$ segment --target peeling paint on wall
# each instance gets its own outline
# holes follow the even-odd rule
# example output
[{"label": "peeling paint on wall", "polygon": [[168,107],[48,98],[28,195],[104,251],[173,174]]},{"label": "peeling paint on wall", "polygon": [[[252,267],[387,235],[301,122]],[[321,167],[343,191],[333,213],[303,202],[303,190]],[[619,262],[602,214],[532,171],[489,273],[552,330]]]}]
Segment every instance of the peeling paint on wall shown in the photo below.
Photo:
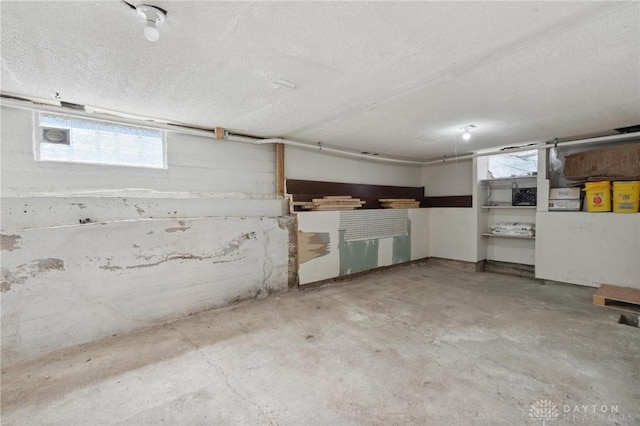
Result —
[{"label": "peeling paint on wall", "polygon": [[182,226],[180,227],[173,227],[167,228],[166,227],[165,232],[169,233],[180,232],[184,232],[189,229],[191,228],[187,226]]},{"label": "peeling paint on wall", "polygon": [[47,258],[43,259],[37,259],[28,264],[20,265],[13,271],[3,267],[1,271],[2,280],[0,284],[0,291],[5,292],[9,291],[14,284],[24,284],[26,280],[46,272],[54,270],[64,270],[64,261],[57,258]]},{"label": "peeling paint on wall", "polygon": [[[116,330],[123,332],[177,318],[190,313],[226,305],[236,300],[257,297],[286,290],[288,285],[290,235],[288,229],[281,229],[281,218],[185,218],[182,225],[191,227],[187,232],[166,233],[165,229],[179,225],[178,219],[142,220],[110,222],[103,226],[94,224],[27,229],[3,233],[20,235],[20,250],[2,251],[2,363],[15,363],[62,347],[83,343],[110,335]],[[295,220],[288,218],[289,226],[295,226]],[[44,308],[49,316],[40,315]]]},{"label": "peeling paint on wall", "polygon": [[[176,260],[196,260],[201,261],[210,259],[223,257],[238,251],[246,240],[256,239],[257,235],[254,231],[249,233],[244,233],[233,239],[226,244],[219,250],[215,254],[197,255],[190,253],[171,253],[162,257],[158,260],[154,262],[131,265],[126,266],[112,265],[107,258],[107,265],[101,265],[100,269],[111,271],[116,271],[124,269],[134,269],[154,267],[164,263]],[[240,260],[243,258],[237,256],[232,259],[226,259],[216,260],[211,263],[226,263]],[[157,256],[149,255],[136,255],[138,259],[150,260]],[[164,232],[176,232],[169,229],[182,230],[178,228],[167,228]],[[133,244],[134,248],[141,248],[137,245]],[[184,221],[179,222],[184,224]],[[189,227],[184,228],[189,229]]]},{"label": "peeling paint on wall", "polygon": [[255,232],[251,232],[249,233],[244,233],[230,241],[217,252],[215,256],[217,257],[224,256],[230,253],[237,251],[242,245],[242,244],[248,240],[254,239],[258,238]]},{"label": "peeling paint on wall", "polygon": [[345,275],[368,270],[378,267],[378,260],[379,240],[375,239],[349,242],[345,242],[345,231],[339,230],[339,254],[340,262],[339,275]]},{"label": "peeling paint on wall", "polygon": [[1,250],[11,251],[15,250],[20,249],[19,242],[21,239],[20,235],[2,234],[0,236],[0,244]]},{"label": "peeling paint on wall", "polygon": [[330,233],[309,233],[301,231],[298,231],[298,243],[299,247],[298,251],[299,257],[299,261],[301,264],[307,262],[316,258],[328,255],[330,252]]}]

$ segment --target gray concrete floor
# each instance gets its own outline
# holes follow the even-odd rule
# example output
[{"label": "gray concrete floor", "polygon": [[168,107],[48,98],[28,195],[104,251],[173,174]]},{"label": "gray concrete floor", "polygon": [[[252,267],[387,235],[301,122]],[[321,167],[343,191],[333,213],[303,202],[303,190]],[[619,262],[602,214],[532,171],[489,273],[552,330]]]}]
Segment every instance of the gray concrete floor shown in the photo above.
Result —
[{"label": "gray concrete floor", "polygon": [[[2,371],[2,423],[7,425],[38,424],[74,425],[121,424],[226,424],[335,425],[339,424],[542,425],[541,417],[531,418],[530,406],[538,400],[547,399],[558,407],[558,416],[545,424],[640,424],[640,329],[617,324],[617,312],[591,306],[592,289],[487,273],[472,274],[428,265],[411,265],[361,277],[330,287],[289,293],[208,312],[143,331],[61,351]],[[617,412],[601,417],[602,406]]]}]

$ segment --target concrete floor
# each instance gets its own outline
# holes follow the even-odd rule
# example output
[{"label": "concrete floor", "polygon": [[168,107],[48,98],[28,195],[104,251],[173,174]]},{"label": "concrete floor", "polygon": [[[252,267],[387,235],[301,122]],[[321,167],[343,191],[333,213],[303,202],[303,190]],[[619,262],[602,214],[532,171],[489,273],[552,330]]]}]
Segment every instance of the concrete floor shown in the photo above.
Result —
[{"label": "concrete floor", "polygon": [[[544,397],[559,407],[558,418],[546,424],[640,424],[640,329],[617,324],[617,312],[591,306],[592,289],[487,273],[472,274],[429,265],[410,265],[361,277],[334,286],[273,296],[202,314],[136,333],[66,350],[2,371],[2,423],[8,425],[191,424],[324,424],[543,425],[541,420],[530,417],[530,405]],[[602,406],[617,412],[601,417]],[[563,413],[570,406],[570,418]]]}]

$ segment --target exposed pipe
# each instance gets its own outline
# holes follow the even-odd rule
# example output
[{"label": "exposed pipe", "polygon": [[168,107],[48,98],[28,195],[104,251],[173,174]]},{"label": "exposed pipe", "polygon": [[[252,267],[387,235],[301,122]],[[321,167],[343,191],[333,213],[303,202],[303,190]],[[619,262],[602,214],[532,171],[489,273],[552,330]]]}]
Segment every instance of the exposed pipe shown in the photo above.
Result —
[{"label": "exposed pipe", "polygon": [[356,157],[365,158],[369,160],[375,160],[389,162],[393,162],[416,165],[422,165],[424,162],[413,160],[407,160],[384,157],[376,157],[365,154],[334,148],[323,146],[325,145],[312,145],[308,143],[288,139],[278,138],[270,138],[264,139],[232,134],[225,131],[225,140],[262,145],[263,144],[273,144],[280,143],[285,145],[301,147],[308,149],[316,149],[320,151],[335,153],[337,154]]},{"label": "exposed pipe", "polygon": [[[313,145],[309,143],[280,138],[261,138],[234,134],[224,131],[224,140],[262,145],[280,143],[286,145],[321,151],[365,159],[369,161],[378,161],[420,166],[424,166],[493,155],[541,149],[548,149],[558,146],[564,147],[607,142],[621,142],[627,140],[640,139],[640,132],[629,133],[568,141],[559,143],[547,142],[504,149],[451,157],[445,157],[433,160],[407,160],[381,156],[373,156],[338,148],[326,147],[320,143]],[[133,116],[93,107],[85,107],[85,111],[57,105],[36,103],[27,99],[4,95],[0,104],[23,109],[53,112],[63,114],[79,116],[107,121],[112,121],[155,129],[199,136],[211,137],[216,135],[214,129],[195,128],[179,123],[160,122],[146,117]]]},{"label": "exposed pipe", "polygon": [[164,130],[181,133],[200,136],[210,137],[214,136],[214,131],[207,129],[200,129],[177,123],[161,122],[145,117],[123,114],[95,107],[86,106],[82,109],[70,108],[54,104],[45,104],[35,103],[32,101],[2,96],[0,105],[33,111],[50,112],[59,114],[77,116],[104,121],[114,122],[159,130]]},{"label": "exposed pipe", "polygon": [[316,146],[306,143],[288,139],[278,138],[271,138],[263,139],[240,135],[235,135],[225,131],[225,140],[257,144],[266,144],[281,143],[285,145],[302,147],[308,149],[313,149],[345,155],[363,158],[369,160],[401,163],[426,166],[448,162],[501,154],[534,150],[541,149],[549,149],[558,146],[564,147],[607,142],[621,142],[627,140],[640,139],[640,132],[613,135],[568,141],[560,143],[548,142],[536,144],[530,144],[513,148],[490,151],[453,157],[445,157],[441,159],[424,161],[412,160],[405,160],[386,157],[373,157],[369,155],[328,147],[322,145]]}]

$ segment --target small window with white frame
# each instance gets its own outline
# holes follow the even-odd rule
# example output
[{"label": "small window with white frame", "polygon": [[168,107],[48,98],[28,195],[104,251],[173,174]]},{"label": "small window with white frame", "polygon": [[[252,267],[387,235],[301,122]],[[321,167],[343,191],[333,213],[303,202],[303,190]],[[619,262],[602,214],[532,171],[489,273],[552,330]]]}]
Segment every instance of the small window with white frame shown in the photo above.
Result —
[{"label": "small window with white frame", "polygon": [[37,161],[65,162],[161,169],[166,169],[166,155],[165,132],[161,130],[112,122],[59,114],[40,112],[38,116],[38,122],[35,133],[35,157]]},{"label": "small window with white frame", "polygon": [[488,165],[488,178],[504,178],[530,176],[537,174],[538,160],[538,154],[537,150],[531,150],[511,153],[500,154],[489,156]]}]

